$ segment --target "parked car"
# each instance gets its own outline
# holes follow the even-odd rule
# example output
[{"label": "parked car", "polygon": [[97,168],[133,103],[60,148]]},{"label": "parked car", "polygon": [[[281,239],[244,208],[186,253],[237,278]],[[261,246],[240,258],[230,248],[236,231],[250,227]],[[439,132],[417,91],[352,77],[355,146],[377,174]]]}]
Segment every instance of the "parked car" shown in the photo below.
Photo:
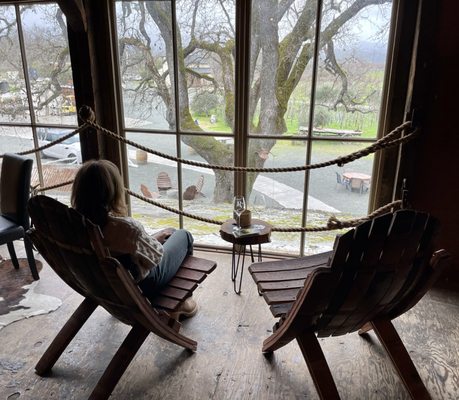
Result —
[{"label": "parked car", "polygon": [[[61,142],[43,150],[42,155],[46,157],[58,159],[69,162],[78,163],[79,165],[82,161],[81,148],[78,135],[75,135]],[[44,145],[56,140],[72,131],[70,130],[65,130],[54,128],[38,128],[37,132],[40,146]]]}]

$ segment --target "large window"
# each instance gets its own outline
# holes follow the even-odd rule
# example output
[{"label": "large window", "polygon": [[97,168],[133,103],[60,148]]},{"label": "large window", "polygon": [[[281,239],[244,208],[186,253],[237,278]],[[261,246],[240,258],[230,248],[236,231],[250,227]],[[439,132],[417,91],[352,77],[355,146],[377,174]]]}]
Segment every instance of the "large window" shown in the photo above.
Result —
[{"label": "large window", "polygon": [[[237,7],[245,6],[233,0],[214,1],[178,0],[174,1],[116,1],[119,66],[125,131],[128,138],[173,156],[200,161],[210,164],[267,167],[291,167],[329,160],[364,147],[377,138],[390,25],[392,1],[367,1],[251,0],[251,20],[240,19],[247,27],[236,23]],[[335,166],[299,172],[245,174],[243,186],[253,216],[266,220],[277,227],[324,226],[332,213],[343,220],[367,215],[373,165],[373,155],[340,167]],[[132,189],[166,205],[210,218],[224,220],[230,217],[235,184],[233,172],[192,167],[128,148],[130,185]],[[184,226],[192,231],[200,244],[225,244],[218,238],[218,226],[186,218],[182,220],[174,214],[133,199],[132,212],[154,228],[164,225]],[[307,254],[331,248],[336,233],[273,233],[270,249],[294,254]],[[236,42],[236,28],[250,32],[250,45],[242,50],[236,47],[248,41]],[[201,191],[191,198],[184,193],[199,182],[203,183]],[[249,71],[242,86],[235,83],[237,71]],[[163,171],[170,179],[169,189],[160,186],[164,180],[157,178]],[[235,131],[235,120],[243,118],[243,132]],[[236,102],[237,96],[246,96],[247,102]],[[245,88],[249,93],[241,93],[235,88]],[[244,54],[236,60],[236,54]]]},{"label": "large window", "polygon": [[[19,152],[31,149],[47,143],[69,132],[76,126],[77,120],[71,68],[67,39],[66,20],[62,12],[56,4],[0,5],[0,144],[1,152]],[[34,160],[32,179],[32,185],[49,186],[73,178],[77,164],[81,162],[81,151],[78,135],[39,154],[30,155]],[[63,195],[61,199],[68,200],[69,186],[50,192],[55,196]]]}]

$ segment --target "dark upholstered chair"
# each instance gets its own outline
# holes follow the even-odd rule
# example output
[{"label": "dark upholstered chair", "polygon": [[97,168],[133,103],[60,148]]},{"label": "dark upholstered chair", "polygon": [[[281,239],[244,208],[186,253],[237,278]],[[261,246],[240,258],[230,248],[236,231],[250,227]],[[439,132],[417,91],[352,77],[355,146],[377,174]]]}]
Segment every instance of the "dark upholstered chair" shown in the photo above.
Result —
[{"label": "dark upholstered chair", "polygon": [[[37,374],[42,376],[48,373],[74,337],[98,306],[105,308],[109,313],[122,322],[132,327],[129,333],[112,359],[89,398],[93,400],[108,398],[136,353],[151,332],[172,343],[193,351],[198,347],[196,342],[180,333],[181,323],[171,316],[216,266],[214,261],[190,256],[186,258],[173,279],[158,294],[151,302],[144,296],[128,270],[127,257],[112,258],[104,244],[103,237],[98,226],[93,224],[76,211],[51,198],[42,195],[32,197],[29,202],[29,211],[34,227],[28,233],[39,251],[50,266],[67,284],[84,297],[83,301],[54,339],[35,367]],[[123,266],[120,262],[121,258],[127,264]]]},{"label": "dark upholstered chair", "polygon": [[8,250],[13,264],[16,270],[19,266],[13,243],[16,240],[23,238],[28,261],[34,280],[39,279],[30,239],[24,234],[29,228],[29,217],[27,211],[27,203],[30,193],[30,183],[33,160],[13,154],[7,153],[3,158],[1,171],[0,190],[0,245],[7,243]]},{"label": "dark upholstered chair", "polygon": [[431,398],[391,321],[407,311],[419,301],[449,263],[450,256],[443,249],[433,253],[432,242],[435,222],[429,215],[411,210],[402,210],[381,216],[366,222],[344,234],[337,240],[334,251],[291,260],[264,262],[251,265],[249,270],[275,317],[280,318],[274,327],[273,334],[264,341],[262,352],[273,352],[296,338],[321,399],[338,399],[339,395],[317,337],[339,336],[358,330],[360,335],[373,330],[381,341],[411,397],[416,400]]}]

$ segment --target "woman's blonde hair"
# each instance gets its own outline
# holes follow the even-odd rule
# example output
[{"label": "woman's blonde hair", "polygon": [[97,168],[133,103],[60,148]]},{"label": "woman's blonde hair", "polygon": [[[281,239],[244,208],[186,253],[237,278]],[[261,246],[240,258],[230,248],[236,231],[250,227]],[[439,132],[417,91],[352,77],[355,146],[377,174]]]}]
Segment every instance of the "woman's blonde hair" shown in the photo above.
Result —
[{"label": "woman's blonde hair", "polygon": [[123,181],[119,171],[115,164],[107,160],[92,160],[84,163],[78,171],[75,178],[72,188],[71,201],[72,207],[88,218],[94,223],[103,226],[107,222],[107,218],[109,213],[120,216],[126,215],[125,195]]}]

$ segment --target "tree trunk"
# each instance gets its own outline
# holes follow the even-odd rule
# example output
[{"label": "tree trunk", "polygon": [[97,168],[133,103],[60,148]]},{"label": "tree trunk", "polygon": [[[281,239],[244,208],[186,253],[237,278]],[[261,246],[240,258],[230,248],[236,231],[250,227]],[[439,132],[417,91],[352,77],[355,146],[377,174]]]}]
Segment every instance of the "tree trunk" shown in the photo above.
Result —
[{"label": "tree trunk", "polygon": [[[278,86],[277,73],[279,65],[279,43],[277,19],[271,17],[277,14],[278,0],[265,0],[258,3],[259,21],[258,20],[259,42],[262,58],[260,76],[260,85],[259,89],[261,94],[260,101],[260,113],[258,125],[255,130],[260,134],[271,135],[281,135],[286,129],[278,100],[277,93]],[[256,167],[263,167],[272,148],[276,142],[275,140],[265,140],[257,139],[250,141],[248,156],[248,165]],[[255,181],[259,173],[251,173],[247,175],[247,194],[249,197]]]}]

